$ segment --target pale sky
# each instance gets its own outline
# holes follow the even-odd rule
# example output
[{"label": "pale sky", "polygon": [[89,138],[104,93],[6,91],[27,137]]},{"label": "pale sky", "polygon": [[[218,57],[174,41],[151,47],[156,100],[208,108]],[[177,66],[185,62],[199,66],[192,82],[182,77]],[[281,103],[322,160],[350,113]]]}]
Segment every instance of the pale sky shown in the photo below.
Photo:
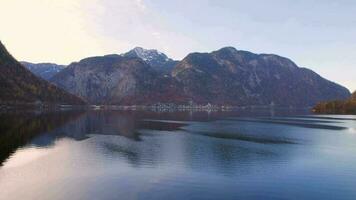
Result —
[{"label": "pale sky", "polygon": [[33,62],[54,62],[60,64],[66,64],[90,56],[125,52],[136,46],[157,49],[176,59],[181,59],[191,52],[209,52],[225,46],[233,46],[241,50],[246,50],[258,53],[274,53],[291,59],[300,66],[310,68],[326,78],[341,84],[352,90],[356,90],[356,0],[350,0],[239,0],[61,0],[0,0],[0,39],[17,59]]}]

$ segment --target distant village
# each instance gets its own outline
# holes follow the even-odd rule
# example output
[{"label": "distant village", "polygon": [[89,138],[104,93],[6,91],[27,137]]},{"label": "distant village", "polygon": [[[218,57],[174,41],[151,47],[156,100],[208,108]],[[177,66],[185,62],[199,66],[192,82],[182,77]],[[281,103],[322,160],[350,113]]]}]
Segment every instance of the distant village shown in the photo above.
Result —
[{"label": "distant village", "polygon": [[118,105],[90,105],[91,109],[96,110],[106,110],[104,109],[113,110],[120,110],[143,111],[166,112],[185,111],[189,111],[198,112],[203,111],[207,112],[228,111],[233,111],[238,109],[257,108],[275,108],[275,106],[274,102],[272,102],[268,105],[253,105],[245,106],[219,105],[215,105],[210,103],[204,104],[200,104],[193,102],[195,101],[190,101],[186,104],[166,103],[159,102],[151,105],[132,105],[128,106]]},{"label": "distant village", "polygon": [[[97,110],[105,109],[120,110],[142,110],[158,112],[165,112],[186,111],[193,111],[197,112],[202,111],[212,112],[221,111],[231,111],[237,108],[236,106],[224,105],[214,105],[210,103],[204,104],[206,105],[201,104],[197,104],[191,101],[187,104],[165,103],[157,103],[150,105],[140,105],[120,106],[116,106],[112,105],[108,106],[94,106],[96,105],[91,106],[92,109]],[[242,108],[244,107],[240,107],[238,108]]]}]

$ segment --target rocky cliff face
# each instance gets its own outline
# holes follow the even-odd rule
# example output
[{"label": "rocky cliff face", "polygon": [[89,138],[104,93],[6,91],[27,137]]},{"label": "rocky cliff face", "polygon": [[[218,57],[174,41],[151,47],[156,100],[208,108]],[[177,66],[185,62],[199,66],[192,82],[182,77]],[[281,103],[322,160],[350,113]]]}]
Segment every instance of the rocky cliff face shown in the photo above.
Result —
[{"label": "rocky cliff face", "polygon": [[126,105],[137,104],[149,104],[161,100],[173,98],[177,99],[181,98],[176,85],[173,80],[168,77],[162,76],[143,60],[139,58],[131,57],[126,57],[118,55],[106,55],[108,56],[86,58],[77,63],[73,63],[61,72],[53,77],[51,81],[60,87],[70,92],[86,99],[90,102],[96,104],[122,104]]},{"label": "rocky cliff face", "polygon": [[22,61],[21,64],[31,71],[31,72],[37,76],[42,78],[46,80],[48,80],[54,76],[56,74],[65,68],[65,66],[63,65],[59,65],[52,63],[33,63]]},{"label": "rocky cliff face", "polygon": [[42,79],[39,79],[12,57],[0,41],[0,104],[18,104],[39,102],[54,103],[77,104],[84,104],[83,100],[73,95],[68,93],[61,89],[53,85]]},{"label": "rocky cliff face", "polygon": [[288,59],[276,55],[262,54],[255,54],[245,51],[237,51],[235,48],[227,47],[211,53],[196,53],[190,54],[179,63],[174,69],[172,73],[173,77],[179,81],[183,86],[184,94],[192,98],[197,102],[219,104],[246,105],[269,105],[271,104],[285,106],[310,106],[320,101],[336,99],[344,99],[350,96],[349,91],[345,88],[321,77],[313,71],[304,68],[300,68],[294,63]]},{"label": "rocky cliff face", "polygon": [[125,54],[124,56],[112,55],[84,59],[77,63],[72,64],[51,79],[57,85],[72,93],[80,96],[92,103],[105,104],[122,104],[126,105],[137,104],[150,104],[160,102],[186,103],[192,100],[197,103],[202,104],[256,105],[297,106],[311,106],[320,101],[349,98],[350,94],[347,89],[323,78],[311,70],[299,67],[290,60],[276,55],[262,54],[256,54],[245,51],[239,51],[231,47],[227,47],[211,53],[194,53],[190,54],[176,65],[170,74],[161,73],[153,65],[148,63],[148,57],[145,52],[145,60],[138,56],[132,56]]},{"label": "rocky cliff face", "polygon": [[149,50],[139,47],[137,47],[124,54],[122,54],[122,56],[129,57],[140,58],[143,60],[148,64],[155,70],[160,73],[169,74],[174,67],[178,62],[179,61],[175,61],[167,56],[163,53],[153,49]]}]

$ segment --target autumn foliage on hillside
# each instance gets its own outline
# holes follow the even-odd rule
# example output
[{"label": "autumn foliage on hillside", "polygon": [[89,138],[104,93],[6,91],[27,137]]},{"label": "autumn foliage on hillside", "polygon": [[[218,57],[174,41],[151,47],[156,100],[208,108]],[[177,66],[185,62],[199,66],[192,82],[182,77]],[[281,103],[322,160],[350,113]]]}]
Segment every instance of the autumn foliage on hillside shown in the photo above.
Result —
[{"label": "autumn foliage on hillside", "polygon": [[68,93],[52,84],[44,80],[37,77],[28,70],[23,66],[14,58],[10,54],[6,49],[0,41],[0,104],[19,104],[40,102],[49,103],[78,104],[84,104],[85,102],[81,99],[73,95]]},{"label": "autumn foliage on hillside", "polygon": [[336,101],[324,102],[320,103],[314,107],[313,111],[316,113],[331,114],[356,114],[356,91],[355,91],[350,99],[343,101]]}]

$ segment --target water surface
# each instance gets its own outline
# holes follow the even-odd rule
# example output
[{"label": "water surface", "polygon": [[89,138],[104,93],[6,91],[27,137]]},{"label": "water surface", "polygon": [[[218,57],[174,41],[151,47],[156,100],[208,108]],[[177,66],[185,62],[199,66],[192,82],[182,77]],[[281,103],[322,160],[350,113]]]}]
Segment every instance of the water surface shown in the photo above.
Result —
[{"label": "water surface", "polygon": [[310,115],[306,111],[243,110],[236,112],[212,113],[195,113],[189,112],[167,113],[105,111],[23,112],[0,114],[0,199],[52,199],[56,200],[79,199],[239,199],[356,199],[356,116]]}]

